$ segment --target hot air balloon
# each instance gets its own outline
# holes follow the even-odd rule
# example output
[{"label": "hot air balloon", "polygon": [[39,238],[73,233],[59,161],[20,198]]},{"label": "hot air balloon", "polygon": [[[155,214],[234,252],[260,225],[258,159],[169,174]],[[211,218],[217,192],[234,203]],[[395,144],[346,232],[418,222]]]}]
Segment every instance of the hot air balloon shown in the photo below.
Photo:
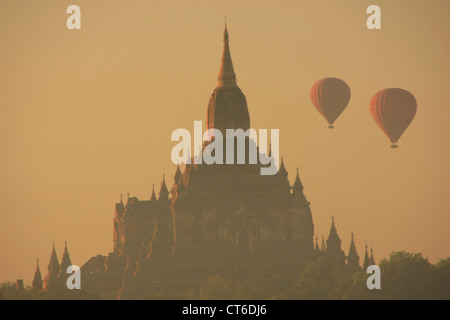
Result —
[{"label": "hot air balloon", "polygon": [[335,78],[325,78],[316,82],[311,89],[310,94],[312,102],[321,115],[328,121],[330,129],[334,128],[333,124],[346,107],[350,99],[351,94],[349,86],[342,80]]},{"label": "hot air balloon", "polygon": [[397,148],[397,142],[406,129],[412,121],[416,113],[417,105],[415,98],[411,93],[403,89],[397,88],[387,88],[376,93],[370,101],[370,112],[375,121],[391,141],[391,148]]}]

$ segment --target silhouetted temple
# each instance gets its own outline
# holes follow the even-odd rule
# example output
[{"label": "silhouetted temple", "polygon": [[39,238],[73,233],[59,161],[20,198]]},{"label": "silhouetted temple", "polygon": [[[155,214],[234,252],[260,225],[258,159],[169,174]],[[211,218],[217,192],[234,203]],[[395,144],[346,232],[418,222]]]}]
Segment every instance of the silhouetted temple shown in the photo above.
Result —
[{"label": "silhouetted temple", "polygon": [[[290,278],[298,277],[300,270],[305,263],[323,255],[335,263],[345,265],[346,258],[333,219],[326,245],[324,238],[320,249],[317,239],[314,247],[314,228],[310,206],[303,192],[304,188],[297,169],[294,185],[290,185],[283,158],[276,175],[260,175],[261,164],[218,165],[196,164],[186,164],[183,169],[178,166],[173,177],[173,186],[169,192],[164,175],[157,198],[154,188],[149,200],[142,200],[128,195],[126,200],[115,204],[115,212],[113,226],[113,251],[107,256],[99,255],[88,260],[81,268],[82,288],[97,293],[106,298],[144,298],[152,293],[167,292],[181,292],[201,286],[210,275],[221,275],[224,279],[249,280],[278,275]],[[210,98],[207,110],[207,127],[221,130],[241,128],[245,131],[250,128],[250,118],[245,96],[237,85],[230,52],[228,31],[225,27],[223,52],[217,85]],[[55,282],[70,262],[66,248],[60,267],[53,249],[45,284]],[[360,266],[352,236],[348,264],[352,270],[358,270]]]}]

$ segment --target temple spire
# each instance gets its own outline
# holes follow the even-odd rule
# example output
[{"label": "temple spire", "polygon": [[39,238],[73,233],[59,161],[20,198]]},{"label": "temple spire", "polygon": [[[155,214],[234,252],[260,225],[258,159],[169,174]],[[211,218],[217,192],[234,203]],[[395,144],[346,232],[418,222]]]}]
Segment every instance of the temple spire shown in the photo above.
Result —
[{"label": "temple spire", "polygon": [[234,70],[230,52],[229,43],[229,34],[227,28],[226,21],[225,24],[225,28],[223,37],[224,41],[223,53],[218,78],[218,87],[237,87],[236,80],[236,76]]},{"label": "temple spire", "polygon": [[71,265],[72,265],[70,257],[68,250],[67,243],[67,239],[65,242],[65,246],[61,262],[60,268],[60,272],[58,276],[58,279],[65,282],[67,278],[67,268]]},{"label": "temple spire", "polygon": [[326,244],[323,234],[322,236],[322,240],[320,248],[320,251],[325,252],[326,250]]},{"label": "temple spire", "polygon": [[368,253],[368,247],[366,242],[365,249],[365,255],[364,259],[363,266],[364,271],[368,269],[366,268],[370,265],[371,265],[370,259]]},{"label": "temple spire", "polygon": [[284,164],[284,159],[285,158],[281,157],[281,162],[280,167],[278,171],[280,173],[287,175],[287,171]]},{"label": "temple spire", "polygon": [[45,278],[44,284],[45,288],[47,288],[51,285],[57,282],[58,275],[60,271],[60,265],[57,256],[55,248],[55,244],[53,240],[53,247],[51,255],[49,264],[48,265],[48,273]]},{"label": "temple spire", "polygon": [[341,249],[340,247],[341,241],[337,233],[337,231],[335,225],[334,216],[332,216],[332,222],[331,224],[329,236],[327,240],[327,250],[330,250],[331,247],[335,247],[335,249]]},{"label": "temple spire", "polygon": [[303,186],[299,176],[299,170],[297,165],[297,170],[295,179],[294,183],[292,187],[292,192],[294,196],[297,200],[298,201],[305,203],[307,202],[306,198],[303,192]]},{"label": "temple spire", "polygon": [[39,259],[37,259],[37,264],[35,273],[32,285],[33,290],[38,291],[42,290],[43,288],[43,283],[41,274],[39,266]]},{"label": "temple spire", "polygon": [[336,229],[334,220],[334,216],[332,216],[332,222],[329,235],[327,241],[327,254],[331,260],[335,261],[339,264],[344,264],[345,262],[345,255],[341,248],[341,241],[339,237]]},{"label": "temple spire", "polygon": [[[210,97],[207,112],[207,128],[220,130],[224,135],[227,129],[241,129],[245,131],[250,128],[250,117],[245,96],[236,83],[236,78],[231,57],[229,45],[229,35],[226,25],[223,36],[224,41],[223,49],[217,85]],[[186,172],[189,172],[190,165],[186,163]],[[209,139],[213,138],[215,134],[210,134]]]},{"label": "temple spire", "polygon": [[302,194],[303,188],[303,186],[300,179],[299,174],[299,170],[297,166],[296,177],[293,186],[294,193]]},{"label": "temple spire", "polygon": [[350,248],[352,251],[353,247],[356,251],[356,249],[354,241],[354,234],[352,231],[351,236],[351,241]]},{"label": "temple spire", "polygon": [[165,175],[163,173],[163,177],[160,190],[159,192],[159,196],[158,200],[160,201],[167,202],[169,198],[169,192],[166,185],[165,179]]},{"label": "temple spire", "polygon": [[356,248],[354,241],[354,235],[352,231],[351,236],[351,242],[347,259],[347,263],[348,267],[352,270],[357,270],[360,268],[359,263],[359,257],[357,253]]},{"label": "temple spire", "polygon": [[373,256],[373,249],[371,244],[370,255],[370,256],[369,260],[370,258],[370,263],[371,265],[375,265],[376,264]]},{"label": "temple spire", "polygon": [[156,201],[156,197],[154,185],[153,183],[152,188],[151,200],[150,198],[151,201]]}]

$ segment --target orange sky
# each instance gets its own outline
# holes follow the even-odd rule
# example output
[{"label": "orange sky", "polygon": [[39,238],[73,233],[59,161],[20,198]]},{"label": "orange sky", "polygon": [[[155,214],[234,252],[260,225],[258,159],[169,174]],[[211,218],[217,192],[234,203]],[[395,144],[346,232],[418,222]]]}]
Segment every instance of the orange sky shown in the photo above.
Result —
[{"label": "orange sky", "polygon": [[[205,120],[208,99],[216,84],[222,48],[223,21],[226,14],[229,28],[231,52],[239,86],[247,97],[252,128],[280,128],[280,148],[292,183],[298,164],[306,197],[310,201],[316,233],[328,235],[332,213],[346,253],[353,227],[359,256],[363,257],[364,242],[373,243],[376,261],[395,250],[422,252],[434,262],[450,255],[449,179],[450,85],[449,1],[321,0],[287,1],[131,1],[75,1],[82,9],[82,31],[69,31],[65,25],[67,8],[73,1],[42,0],[36,1],[1,0],[0,5],[0,189],[0,281],[23,278],[27,284],[32,280],[36,257],[41,259],[41,271],[45,275],[53,239],[60,258],[65,238],[74,264],[83,265],[92,255],[105,254],[112,250],[112,222],[114,207],[122,191],[148,200],[153,182],[158,185],[164,171],[170,186],[175,168],[170,159],[172,131],[177,128],[193,129],[193,120]],[[375,92],[388,87],[400,87],[413,93],[418,103],[417,115],[399,142],[399,149],[392,151],[388,140],[374,122],[369,111],[369,100]],[[352,91],[350,103],[331,130],[309,100],[309,89],[315,81],[330,76],[346,80]],[[371,31],[366,28],[366,8],[372,4],[380,5],[382,14],[382,30]]]}]

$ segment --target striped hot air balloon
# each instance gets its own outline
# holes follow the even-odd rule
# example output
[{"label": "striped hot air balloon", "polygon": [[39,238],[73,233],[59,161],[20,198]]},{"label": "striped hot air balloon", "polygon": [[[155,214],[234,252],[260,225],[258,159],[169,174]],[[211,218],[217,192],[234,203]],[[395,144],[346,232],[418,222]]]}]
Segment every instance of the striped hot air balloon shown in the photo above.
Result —
[{"label": "striped hot air balloon", "polygon": [[378,125],[390,140],[392,144],[390,148],[397,148],[397,142],[412,121],[417,111],[417,104],[414,96],[406,90],[398,88],[387,88],[376,93],[370,101],[370,111],[373,118]]},{"label": "striped hot air balloon", "polygon": [[326,119],[329,124],[329,129],[334,128],[333,124],[346,107],[350,99],[351,94],[349,86],[342,80],[335,78],[325,78],[316,82],[312,87],[310,93],[311,99],[313,104],[322,116]]}]

